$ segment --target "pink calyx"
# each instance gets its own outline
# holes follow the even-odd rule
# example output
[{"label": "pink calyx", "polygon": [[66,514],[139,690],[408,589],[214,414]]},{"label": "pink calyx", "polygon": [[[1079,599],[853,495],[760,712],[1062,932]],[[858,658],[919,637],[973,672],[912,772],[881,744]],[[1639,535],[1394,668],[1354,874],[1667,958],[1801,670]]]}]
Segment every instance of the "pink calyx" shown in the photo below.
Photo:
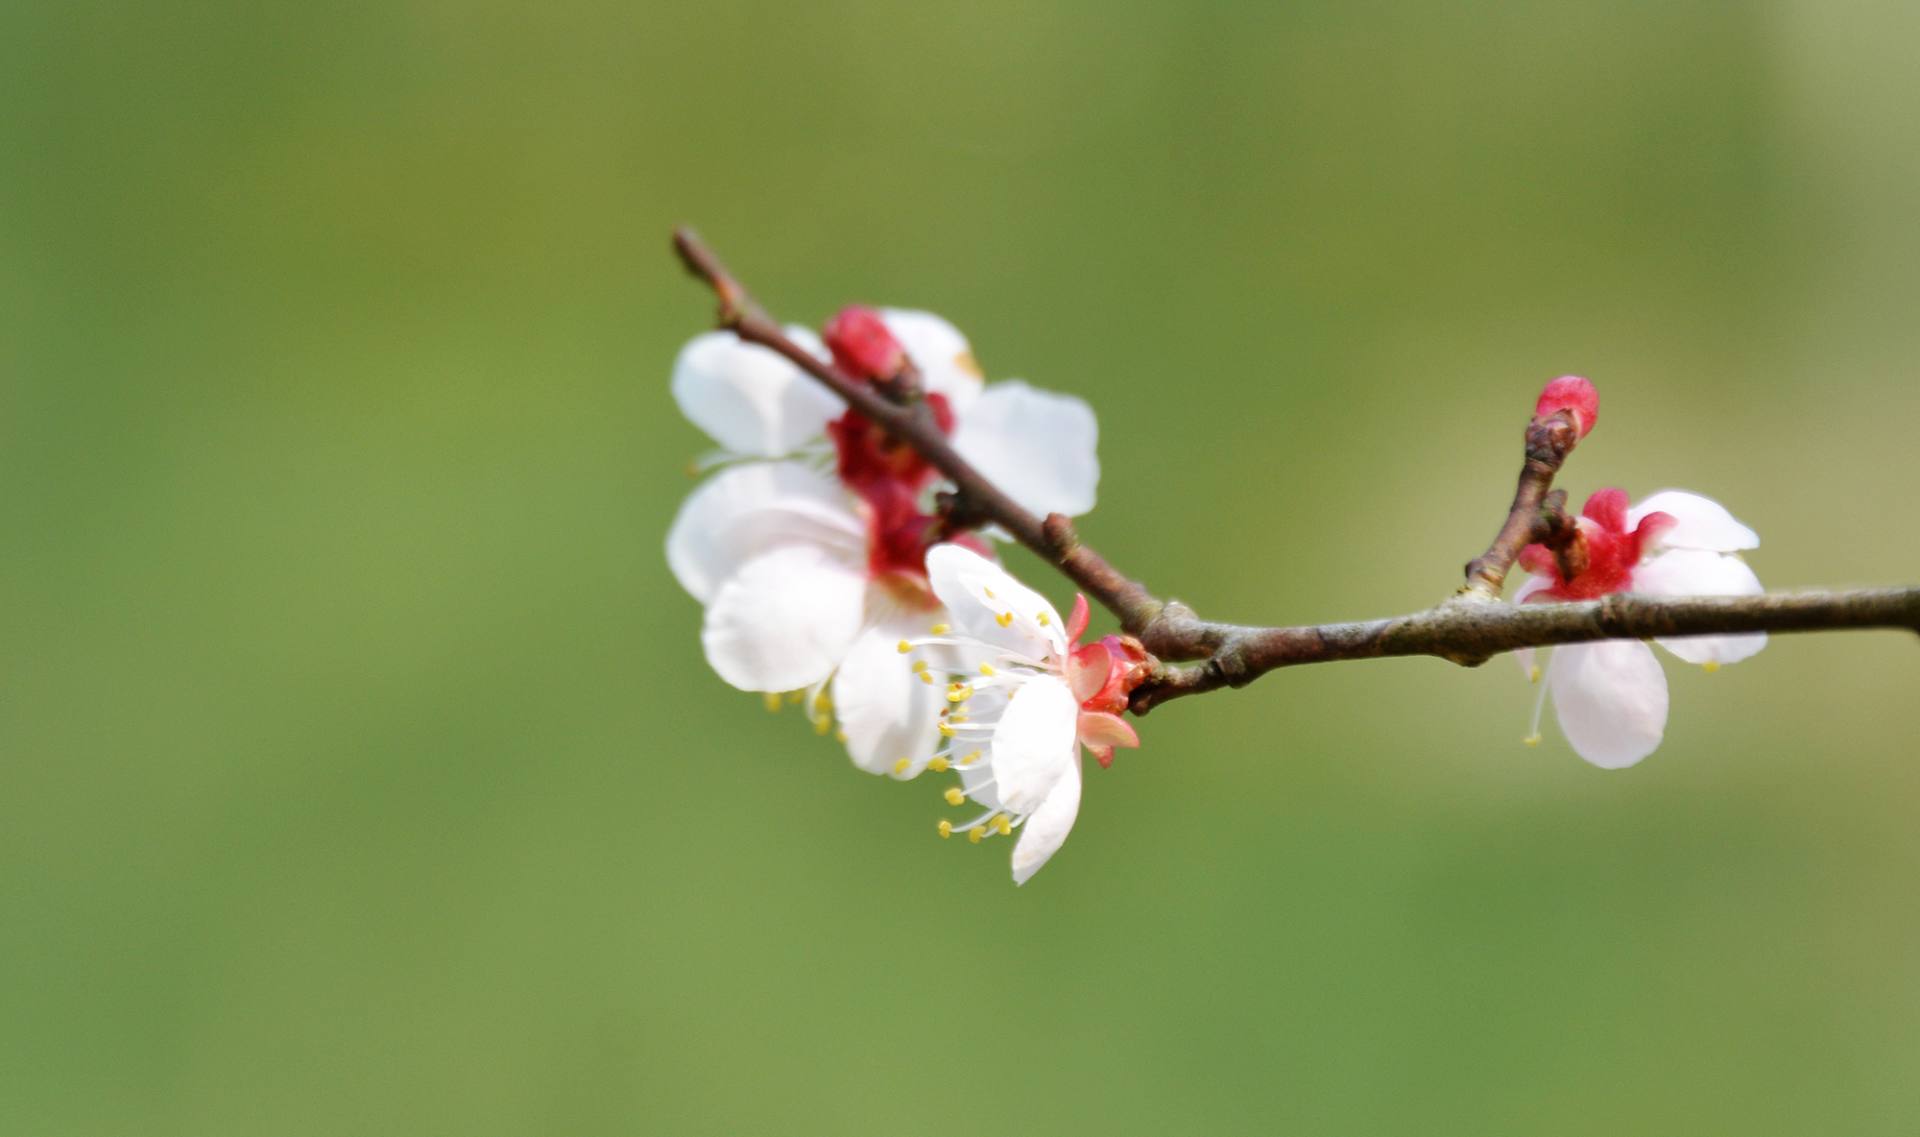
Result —
[{"label": "pink calyx", "polygon": [[1145,648],[1134,637],[1110,634],[1088,644],[1078,643],[1090,620],[1090,610],[1084,595],[1077,595],[1066,629],[1069,641],[1067,672],[1069,686],[1081,707],[1077,722],[1077,738],[1105,769],[1111,765],[1116,747],[1136,748],[1140,745],[1137,733],[1121,715],[1127,709],[1130,693],[1146,678],[1151,668]]}]

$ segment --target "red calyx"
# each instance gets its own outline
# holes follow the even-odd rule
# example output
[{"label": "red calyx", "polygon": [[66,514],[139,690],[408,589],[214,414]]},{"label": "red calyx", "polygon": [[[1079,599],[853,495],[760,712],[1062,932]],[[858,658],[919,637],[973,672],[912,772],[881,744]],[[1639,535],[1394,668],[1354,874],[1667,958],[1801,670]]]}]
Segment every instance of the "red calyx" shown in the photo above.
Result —
[{"label": "red calyx", "polygon": [[[860,499],[867,522],[869,571],[874,580],[893,583],[903,600],[933,603],[926,581],[924,557],[936,518],[921,510],[923,492],[938,474],[931,465],[906,443],[851,408],[826,427],[836,453],[836,471],[843,485]],[[851,305],[834,316],[822,330],[837,367],[866,383],[885,383],[898,377],[907,364],[907,353],[874,309]],[[928,393],[924,403],[942,433],[951,434],[956,420],[945,396]]]},{"label": "red calyx", "polygon": [[1592,383],[1584,377],[1570,375],[1557,378],[1545,386],[1536,404],[1535,418],[1546,418],[1564,411],[1570,415],[1580,438],[1584,438],[1597,423],[1598,409],[1598,394]]},{"label": "red calyx", "polygon": [[1519,560],[1528,571],[1557,581],[1556,585],[1533,594],[1529,599],[1570,601],[1594,599],[1631,588],[1633,569],[1639,564],[1650,542],[1676,522],[1671,515],[1659,511],[1646,515],[1635,528],[1628,530],[1629,500],[1624,490],[1609,488],[1595,492],[1583,507],[1580,528],[1587,555],[1586,567],[1569,581],[1560,573],[1558,561],[1551,550],[1542,544],[1530,544],[1522,550]]}]

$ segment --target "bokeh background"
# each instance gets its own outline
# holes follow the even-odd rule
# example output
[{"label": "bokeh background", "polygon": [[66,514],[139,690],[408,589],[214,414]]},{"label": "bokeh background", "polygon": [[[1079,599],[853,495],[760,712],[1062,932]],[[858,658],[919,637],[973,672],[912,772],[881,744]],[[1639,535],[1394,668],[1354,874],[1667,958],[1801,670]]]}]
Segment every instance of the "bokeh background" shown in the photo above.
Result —
[{"label": "bokeh background", "polygon": [[815,323],[848,300],[932,307],[968,329],[987,371],[1085,395],[1103,414],[1103,503],[1082,528],[1115,561],[1216,616],[1298,622],[1391,613],[1442,597],[1499,520],[1533,392],[1563,371],[1595,377],[1606,409],[1562,484],[1690,487],[1724,499],[1767,540],[1752,561],[1771,586],[1914,581],[1920,181],[1912,4],[882,4],[27,3],[0,11],[0,651],[0,1133],[93,1134],[1720,1133],[1910,1133],[1920,1110],[1920,772],[1914,729],[1920,650],[1891,633],[1792,638],[1713,678],[1674,663],[1667,744],[1630,773],[1591,770],[1556,737],[1522,748],[1532,692],[1505,660],[1472,672],[1421,659],[1300,669],[1144,719],[1145,748],[1093,777],[1073,840],[1029,888],[1008,884],[1005,848],[936,841],[939,786],[864,778],[798,720],[724,687],[700,662],[697,609],[664,571],[661,539],[705,441],[678,417],[664,385],[673,354],[711,309],[666,253],[669,226],[694,221],[780,315]]}]

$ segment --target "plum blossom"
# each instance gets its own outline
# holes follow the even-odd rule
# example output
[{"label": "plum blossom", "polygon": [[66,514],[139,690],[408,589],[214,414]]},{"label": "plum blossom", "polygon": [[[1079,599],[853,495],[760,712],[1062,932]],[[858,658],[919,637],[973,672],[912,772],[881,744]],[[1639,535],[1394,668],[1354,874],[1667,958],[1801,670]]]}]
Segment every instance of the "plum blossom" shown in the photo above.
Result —
[{"label": "plum blossom", "polygon": [[1081,595],[1065,622],[1046,599],[973,550],[952,543],[935,546],[925,558],[932,588],[953,621],[930,637],[901,641],[898,651],[919,656],[910,667],[923,683],[940,691],[950,706],[937,725],[944,744],[928,765],[937,772],[953,768],[961,781],[944,793],[950,806],[973,801],[984,811],[968,822],[940,821],[941,837],[964,831],[974,843],[1022,828],[1011,858],[1013,881],[1023,885],[1061,847],[1074,823],[1081,799],[1081,747],[1107,767],[1117,747],[1138,747],[1138,736],[1122,716],[1131,692],[1148,674],[1148,657],[1138,641],[1113,634],[1083,645],[1079,641],[1089,623],[1089,607]]},{"label": "plum blossom", "polygon": [[[1758,595],[1764,589],[1739,552],[1758,547],[1760,538],[1715,501],[1686,491],[1663,490],[1630,507],[1625,491],[1604,488],[1589,498],[1576,525],[1586,561],[1568,580],[1552,552],[1542,545],[1528,545],[1519,559],[1532,575],[1516,590],[1515,603],[1589,600],[1621,592],[1664,597]],[[1631,766],[1652,752],[1661,741],[1668,712],[1668,691],[1664,673],[1649,646],[1634,639],[1558,647],[1547,666],[1528,744],[1538,743],[1541,708],[1550,692],[1561,729],[1577,753],[1596,766],[1611,769]],[[1765,632],[1657,639],[1671,654],[1712,671],[1756,654],[1767,644]],[[1536,680],[1542,678],[1527,651],[1520,656]]]},{"label": "plum blossom", "polygon": [[[938,530],[930,506],[938,475],[925,460],[834,398],[790,360],[724,331],[699,335],[680,352],[671,380],[679,407],[720,447],[701,464],[716,470],[684,502],[667,535],[666,560],[682,586],[705,607],[701,645],[714,672],[735,688],[765,693],[772,708],[784,693],[802,702],[819,733],[837,730],[857,767],[909,777],[932,760],[944,699],[902,668],[894,644],[946,619],[927,578],[923,554]],[[959,451],[1030,509],[1080,513],[1092,508],[1098,475],[1095,419],[1084,401],[1010,381],[985,386],[964,337],[940,316],[914,311],[849,309],[830,323],[824,340],[796,327],[789,336],[822,359],[829,353],[856,378],[881,382],[906,358],[915,364],[926,404]],[[986,543],[964,535],[950,538],[987,550]]]}]

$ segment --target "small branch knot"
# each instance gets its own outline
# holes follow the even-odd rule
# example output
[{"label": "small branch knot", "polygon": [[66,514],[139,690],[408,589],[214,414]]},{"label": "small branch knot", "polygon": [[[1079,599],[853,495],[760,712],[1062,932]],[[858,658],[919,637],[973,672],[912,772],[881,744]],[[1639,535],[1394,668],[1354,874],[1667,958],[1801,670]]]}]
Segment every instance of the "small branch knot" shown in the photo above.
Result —
[{"label": "small branch knot", "polygon": [[1070,519],[1063,514],[1056,512],[1047,514],[1042,523],[1042,531],[1055,556],[1063,559],[1071,555],[1080,546],[1080,539]]}]

